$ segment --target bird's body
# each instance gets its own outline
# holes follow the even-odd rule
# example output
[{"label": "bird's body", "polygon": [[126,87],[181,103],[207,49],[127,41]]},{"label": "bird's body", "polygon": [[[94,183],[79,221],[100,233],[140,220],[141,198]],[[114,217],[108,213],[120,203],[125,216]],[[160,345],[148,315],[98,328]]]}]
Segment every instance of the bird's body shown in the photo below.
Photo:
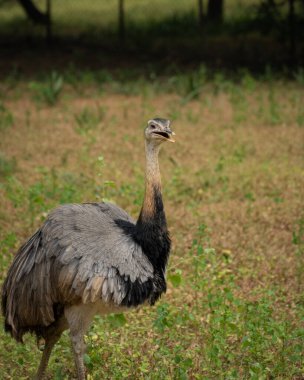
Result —
[{"label": "bird's body", "polygon": [[99,300],[112,310],[139,305],[146,301],[153,303],[165,289],[165,284],[162,272],[156,277],[157,271],[144,253],[141,245],[140,238],[136,236],[136,225],[126,212],[113,204],[105,203],[77,204],[64,205],[54,210],[48,217],[44,224],[20,250],[15,265],[11,268],[5,288],[9,289],[7,295],[12,305],[6,304],[10,312],[8,316],[7,329],[12,331],[14,337],[18,340],[22,340],[22,334],[29,328],[43,335],[42,330],[52,324],[63,310],[59,310],[68,300],[70,304],[82,304],[95,303]]},{"label": "bird's body", "polygon": [[2,309],[5,319],[5,328],[18,341],[22,341],[23,334],[29,331],[45,339],[46,344],[36,378],[41,379],[44,374],[52,348],[64,330],[69,328],[78,374],[78,379],[82,380],[86,377],[83,362],[84,345],[83,338],[95,314],[105,314],[124,311],[145,303],[153,304],[166,291],[165,270],[170,249],[170,242],[161,195],[160,178],[157,158],[160,144],[165,139],[170,140],[171,131],[167,119],[154,119],[148,123],[146,130],[146,150],[147,160],[145,197],[140,215],[136,223],[123,209],[110,203],[92,203],[63,205],[51,212],[44,223],[28,241],[20,248],[10,268],[2,290]]}]

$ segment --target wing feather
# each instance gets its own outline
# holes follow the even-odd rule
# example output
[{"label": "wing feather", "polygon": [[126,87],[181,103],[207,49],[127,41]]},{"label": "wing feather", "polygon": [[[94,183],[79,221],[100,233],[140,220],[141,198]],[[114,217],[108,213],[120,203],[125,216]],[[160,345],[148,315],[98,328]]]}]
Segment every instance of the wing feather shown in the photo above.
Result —
[{"label": "wing feather", "polygon": [[[153,277],[153,267],[142,251],[141,247],[129,236],[117,226],[114,220],[124,218],[129,222],[134,223],[130,217],[122,210],[116,206],[102,203],[98,204],[68,205],[62,206],[52,213],[45,225],[45,235],[54,237],[48,244],[57,245],[48,250],[48,255],[61,248],[56,260],[61,267],[59,281],[65,293],[68,288],[82,298],[82,302],[93,302],[99,297],[108,302],[112,301],[118,304],[125,297],[126,293],[122,286],[128,281],[134,283],[139,280],[143,284]],[[75,261],[77,257],[77,266]]]},{"label": "wing feather", "polygon": [[[112,302],[117,305],[130,303],[134,304],[139,300],[148,295],[154,273],[153,267],[139,245],[134,241],[133,237],[118,226],[116,220],[123,220],[135,228],[134,222],[125,211],[114,205],[105,203],[96,204],[64,205],[56,209],[50,214],[42,227],[22,246],[17,254],[6,279],[3,289],[6,320],[17,340],[22,338],[17,331],[20,326],[34,324],[47,326],[54,321],[54,304],[58,303],[62,304],[74,302],[96,302],[99,298],[106,302]],[[138,284],[141,284],[141,294],[139,294]]]}]

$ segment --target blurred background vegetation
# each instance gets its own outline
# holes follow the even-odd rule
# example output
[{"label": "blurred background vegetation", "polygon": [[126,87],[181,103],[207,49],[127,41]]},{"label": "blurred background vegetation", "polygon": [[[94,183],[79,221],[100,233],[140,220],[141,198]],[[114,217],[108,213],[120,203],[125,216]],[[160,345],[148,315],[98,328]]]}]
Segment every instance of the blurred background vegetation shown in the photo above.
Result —
[{"label": "blurred background vegetation", "polygon": [[[102,1],[92,0],[88,2],[67,0],[0,0],[0,42],[3,55],[0,66],[6,73],[8,69],[41,70],[41,64],[54,67],[66,66],[67,62],[88,68],[104,67],[115,68],[119,59],[119,66],[134,66],[148,72],[154,71],[169,72],[181,66],[189,68],[203,62],[211,68],[223,68],[231,70],[241,67],[246,67],[255,72],[263,70],[268,66],[286,70],[291,67],[303,64],[304,38],[304,0],[193,0],[189,1],[181,0],[116,0]],[[32,59],[43,54],[52,54],[51,63],[40,60],[33,68]]]}]

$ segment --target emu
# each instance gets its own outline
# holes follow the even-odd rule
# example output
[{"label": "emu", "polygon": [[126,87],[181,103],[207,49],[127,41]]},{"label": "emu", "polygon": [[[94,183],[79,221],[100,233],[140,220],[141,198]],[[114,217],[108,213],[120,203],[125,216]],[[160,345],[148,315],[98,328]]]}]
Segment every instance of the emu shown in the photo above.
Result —
[{"label": "emu", "polygon": [[49,214],[44,223],[18,251],[9,270],[2,289],[2,310],[5,320],[5,329],[18,342],[23,342],[23,335],[27,332],[34,333],[38,339],[44,339],[45,346],[35,379],[39,380],[43,379],[52,350],[64,330],[69,329],[74,357],[79,380],[85,380],[85,368],[83,358],[85,350],[84,336],[94,316],[125,311],[146,303],[153,305],[166,290],[165,272],[170,250],[170,239],[163,205],[158,157],[161,144],[166,141],[174,142],[169,120],[156,118],[149,121],[145,130],[146,168],[145,193],[142,207],[136,223],[125,211],[111,203],[66,204],[58,207]]}]

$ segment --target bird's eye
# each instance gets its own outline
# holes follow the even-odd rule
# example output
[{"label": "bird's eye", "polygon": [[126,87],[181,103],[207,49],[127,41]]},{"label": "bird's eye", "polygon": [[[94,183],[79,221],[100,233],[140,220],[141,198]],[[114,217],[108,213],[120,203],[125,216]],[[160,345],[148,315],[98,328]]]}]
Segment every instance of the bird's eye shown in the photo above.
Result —
[{"label": "bird's eye", "polygon": [[153,124],[151,124],[150,127],[151,129],[155,129],[157,127]]}]

